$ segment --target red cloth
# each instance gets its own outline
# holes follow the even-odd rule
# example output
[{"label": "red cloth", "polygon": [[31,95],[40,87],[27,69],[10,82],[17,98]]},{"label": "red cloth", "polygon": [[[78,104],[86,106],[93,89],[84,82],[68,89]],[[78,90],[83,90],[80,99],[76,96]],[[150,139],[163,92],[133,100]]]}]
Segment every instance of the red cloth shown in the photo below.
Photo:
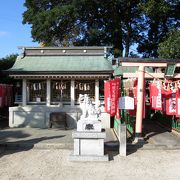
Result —
[{"label": "red cloth", "polygon": [[166,94],[166,114],[169,115],[176,115],[176,91],[169,90]]},{"label": "red cloth", "polygon": [[117,115],[117,118],[120,118],[120,114],[118,106],[118,100],[120,96],[120,78],[117,78],[112,80],[106,81],[105,80],[104,88],[105,108],[105,112],[109,113],[111,115],[109,116],[113,116]]},{"label": "red cloth", "polygon": [[143,107],[143,117],[145,120],[146,112],[146,86],[144,87],[144,91],[143,104],[144,102]]},{"label": "red cloth", "polygon": [[166,91],[162,88],[161,92],[162,94],[162,110],[163,114],[166,114],[166,97],[167,91]]},{"label": "red cloth", "polygon": [[180,117],[180,89],[177,89],[176,96],[176,117]]},{"label": "red cloth", "polygon": [[110,80],[110,91],[111,91],[110,95],[111,95],[110,102],[111,106],[110,104],[110,116],[115,116],[116,115],[117,107],[117,96],[118,96],[116,84],[116,80],[114,79],[112,80]]},{"label": "red cloth", "polygon": [[162,100],[161,87],[159,83],[159,85],[156,83],[150,83],[149,87],[150,91],[150,105],[151,109],[156,110],[162,110]]},{"label": "red cloth", "polygon": [[[138,81],[136,78],[134,81],[134,86],[132,91],[130,91],[129,95],[131,96],[129,97],[134,97],[134,110],[129,110],[129,115],[135,117],[136,117],[137,105],[137,100],[138,86]],[[146,89],[144,86],[144,90],[143,105],[143,118],[145,118],[146,110]]]},{"label": "red cloth", "polygon": [[116,92],[117,90],[116,96],[117,94],[116,103],[116,118],[120,118],[120,112],[118,104],[119,103],[119,99],[121,94],[120,89],[121,79],[119,78],[115,78],[116,84]]},{"label": "red cloth", "polygon": [[111,102],[110,104],[111,100],[111,91],[110,87],[111,89],[110,82],[111,81],[105,81],[104,84],[104,96],[105,108],[105,112],[110,113],[110,112]]}]

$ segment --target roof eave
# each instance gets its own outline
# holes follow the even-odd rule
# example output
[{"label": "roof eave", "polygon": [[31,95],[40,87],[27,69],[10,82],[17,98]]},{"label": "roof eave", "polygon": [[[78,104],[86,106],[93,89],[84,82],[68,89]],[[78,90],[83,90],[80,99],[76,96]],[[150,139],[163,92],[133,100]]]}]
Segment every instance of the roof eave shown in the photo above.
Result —
[{"label": "roof eave", "polygon": [[113,70],[96,71],[16,71],[8,70],[10,71],[5,71],[9,74],[44,74],[44,75],[48,73],[49,74],[112,74],[113,72]]},{"label": "roof eave", "polygon": [[129,62],[134,63],[138,62],[143,63],[150,63],[148,62],[153,63],[158,63],[156,62],[161,63],[180,63],[180,59],[172,59],[158,58],[120,58],[119,61],[122,62]]}]

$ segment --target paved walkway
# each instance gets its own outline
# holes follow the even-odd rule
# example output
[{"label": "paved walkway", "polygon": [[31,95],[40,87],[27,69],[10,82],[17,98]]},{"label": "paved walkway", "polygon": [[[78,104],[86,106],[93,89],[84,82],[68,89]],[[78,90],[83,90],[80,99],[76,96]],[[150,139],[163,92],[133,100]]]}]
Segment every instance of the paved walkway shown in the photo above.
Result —
[{"label": "paved walkway", "polygon": [[[70,153],[72,153],[73,143],[71,136],[72,132],[71,130],[50,129],[21,128],[7,129],[0,130],[0,176],[2,180],[11,179],[15,179],[19,180],[24,179],[59,179],[75,180],[84,179],[108,179],[112,180],[125,179],[129,180],[150,179],[158,179],[167,180],[171,179],[176,180],[180,180],[180,162],[179,158],[180,152],[180,137],[171,133],[160,127],[152,122],[147,122],[144,126],[144,132],[146,132],[145,143],[139,146],[128,144],[128,147],[135,147],[133,150],[129,151],[127,157],[123,157],[119,156],[117,151],[109,151],[110,162],[70,162],[69,157]],[[115,137],[112,129],[106,129],[107,136],[105,145],[111,147],[111,145],[118,145],[116,137]],[[167,148],[179,148],[179,150],[163,150]],[[137,149],[148,149],[144,151],[138,151],[134,153]],[[8,147],[6,151],[4,151],[4,147]],[[22,147],[22,149],[13,150],[16,149]],[[148,150],[149,149],[156,149],[154,150]]]},{"label": "paved walkway", "polygon": [[4,129],[0,131],[0,143],[3,147],[3,145],[13,148],[17,147],[38,148],[71,148],[72,146],[72,139],[70,138],[71,136],[72,131],[68,130],[52,129],[48,129],[28,128],[7,128],[9,129]]},{"label": "paved walkway", "polygon": [[[0,146],[11,148],[18,148],[22,147],[29,148],[47,148],[60,149],[58,148],[65,149],[73,149],[73,147],[72,130],[52,129],[48,129],[28,128],[9,128],[1,130],[0,131]],[[113,129],[106,129],[106,137],[105,142],[109,143],[113,142],[117,142],[117,139],[113,131]]]},{"label": "paved walkway", "polygon": [[180,134],[171,132],[159,125],[154,121],[153,121],[148,120],[144,122],[144,126],[143,130],[145,135],[145,140],[150,144],[161,147],[162,146],[170,148],[180,149]]},{"label": "paved walkway", "polygon": [[[6,129],[0,130],[0,147],[5,147],[8,149],[25,148],[29,149],[33,148],[52,149],[73,149],[72,130],[52,129],[25,128],[8,128]],[[176,135],[170,132],[169,132],[152,121],[148,121],[144,124],[145,142],[142,144],[133,144],[129,143],[127,146],[127,149],[136,149],[134,150],[141,149],[180,149],[180,135]],[[113,129],[106,129],[105,148],[109,150],[118,151],[119,143],[114,133]]]}]

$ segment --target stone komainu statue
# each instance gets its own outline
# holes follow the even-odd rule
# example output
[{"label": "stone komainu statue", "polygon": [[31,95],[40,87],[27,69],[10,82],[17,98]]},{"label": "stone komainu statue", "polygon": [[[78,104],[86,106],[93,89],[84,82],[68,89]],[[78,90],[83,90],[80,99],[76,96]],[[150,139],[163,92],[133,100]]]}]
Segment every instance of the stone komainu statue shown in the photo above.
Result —
[{"label": "stone komainu statue", "polygon": [[80,119],[84,118],[87,119],[93,119],[91,118],[95,119],[93,118],[97,119],[99,117],[100,113],[101,113],[99,108],[96,109],[94,105],[93,105],[91,100],[89,96],[86,94],[82,95],[81,93],[79,96],[80,109],[81,107],[82,111],[82,114]]}]

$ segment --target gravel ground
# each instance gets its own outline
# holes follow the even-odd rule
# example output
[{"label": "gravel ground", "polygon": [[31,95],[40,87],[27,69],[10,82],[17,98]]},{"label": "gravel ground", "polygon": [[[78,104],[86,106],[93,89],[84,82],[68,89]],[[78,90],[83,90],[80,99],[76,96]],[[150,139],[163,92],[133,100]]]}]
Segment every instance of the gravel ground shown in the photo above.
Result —
[{"label": "gravel ground", "polygon": [[158,179],[168,180],[175,179],[180,180],[180,150],[175,150],[171,151],[167,150],[140,150],[125,157],[121,157],[114,154],[112,161],[106,162],[72,162],[68,161],[68,157],[71,152],[70,150],[50,150],[30,149],[32,150],[15,152],[13,151],[5,151],[4,153],[0,153],[0,180],[4,180],[15,179],[19,180],[23,179],[34,180],[57,180],[82,180],[99,180],[104,179],[108,180],[115,179],[120,180],[118,179],[137,180],[145,179],[160,180]]}]

